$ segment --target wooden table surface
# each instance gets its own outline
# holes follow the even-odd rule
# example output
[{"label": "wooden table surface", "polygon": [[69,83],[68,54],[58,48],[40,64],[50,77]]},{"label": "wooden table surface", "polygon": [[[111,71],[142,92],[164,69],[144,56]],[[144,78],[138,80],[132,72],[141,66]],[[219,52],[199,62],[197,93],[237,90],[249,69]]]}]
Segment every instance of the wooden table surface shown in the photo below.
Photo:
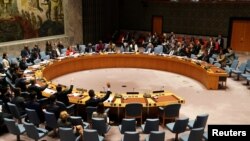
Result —
[{"label": "wooden table surface", "polygon": [[[84,55],[76,57],[71,57],[62,59],[54,60],[40,70],[35,71],[36,77],[42,78],[44,80],[49,83],[49,90],[53,91],[44,91],[43,94],[44,96],[49,97],[55,90],[57,84],[51,83],[51,80],[62,75],[74,72],[93,69],[106,68],[140,68],[160,70],[170,72],[176,73],[187,76],[196,80],[200,82],[208,89],[214,90],[218,89],[219,79],[222,78],[227,78],[227,73],[223,70],[205,62],[184,58],[177,56],[161,56],[157,55],[135,54],[97,54],[91,55]],[[111,96],[104,103],[106,107],[125,107],[126,103],[138,102],[142,103],[144,107],[156,107],[163,106],[174,103],[185,103],[185,100],[172,93],[167,91],[155,93],[150,93],[145,96],[145,94],[139,93],[140,94],[112,93]],[[82,90],[74,89],[72,94],[69,95],[69,99],[71,103],[84,104],[89,98],[87,91],[83,88]],[[105,95],[102,93],[96,93],[97,97],[102,97]]]}]

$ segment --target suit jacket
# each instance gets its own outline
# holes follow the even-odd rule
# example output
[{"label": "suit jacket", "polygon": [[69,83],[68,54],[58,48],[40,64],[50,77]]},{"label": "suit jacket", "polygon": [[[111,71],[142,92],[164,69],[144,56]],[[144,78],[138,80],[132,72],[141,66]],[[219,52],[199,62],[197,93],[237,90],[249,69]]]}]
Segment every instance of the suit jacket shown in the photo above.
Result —
[{"label": "suit jacket", "polygon": [[90,99],[86,101],[85,105],[87,106],[85,107],[90,106],[96,107],[97,106],[99,102],[103,102],[109,98],[109,97],[112,92],[111,91],[107,91],[105,96],[102,98],[94,98],[96,97],[90,98]]},{"label": "suit jacket", "polygon": [[22,50],[21,51],[21,56],[24,57],[29,58],[30,52],[24,49]]},{"label": "suit jacket", "polygon": [[35,84],[33,85],[31,85],[28,87],[28,91],[31,92],[33,91],[37,93],[37,99],[40,99],[45,97],[43,96],[42,95],[42,91],[46,89],[48,85],[47,84],[44,86],[40,87]]},{"label": "suit jacket", "polygon": [[56,92],[55,94],[57,98],[57,100],[63,102],[67,107],[69,104],[69,100],[67,95],[71,93],[72,93],[73,86],[72,84],[68,90],[60,91],[62,92]]},{"label": "suit jacket", "polygon": [[27,91],[26,82],[24,78],[17,78],[15,81],[15,87],[17,87],[21,88],[21,90],[22,92]]},{"label": "suit jacket", "polygon": [[42,106],[40,105],[41,104],[35,101],[29,101],[26,105],[27,108],[35,110],[39,118],[41,123],[43,123],[45,118],[44,117],[43,111],[42,110]]},{"label": "suit jacket", "polygon": [[12,103],[16,105],[21,115],[25,113],[26,113],[25,110],[25,105],[26,107],[25,103],[25,99],[24,98],[20,96],[17,96],[12,99]]},{"label": "suit jacket", "polygon": [[51,104],[46,105],[46,111],[50,112],[55,114],[56,118],[57,119],[58,119],[60,114],[61,110],[59,106],[53,103]]},{"label": "suit jacket", "polygon": [[24,70],[28,68],[27,63],[27,62],[20,61],[19,66],[21,70]]}]

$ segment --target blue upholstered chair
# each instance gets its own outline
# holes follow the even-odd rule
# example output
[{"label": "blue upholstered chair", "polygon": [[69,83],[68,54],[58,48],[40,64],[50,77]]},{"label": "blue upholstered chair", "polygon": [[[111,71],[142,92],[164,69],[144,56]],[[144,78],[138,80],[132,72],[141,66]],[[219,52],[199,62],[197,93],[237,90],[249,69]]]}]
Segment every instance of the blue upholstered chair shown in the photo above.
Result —
[{"label": "blue upholstered chair", "polygon": [[209,63],[212,64],[214,63],[214,58],[210,57],[209,59]]},{"label": "blue upholstered chair", "polygon": [[24,128],[23,124],[17,124],[16,125],[15,120],[6,118],[4,118],[4,123],[5,123],[7,127],[9,132],[17,136],[17,141],[20,141],[20,135],[24,133],[25,132],[25,128]]},{"label": "blue upholstered chair", "polygon": [[68,49],[64,48],[62,49],[61,50],[61,56],[66,56],[66,52],[67,50]]},{"label": "blue upholstered chair", "polygon": [[204,130],[204,128],[193,128],[190,132],[189,134],[186,134],[180,137],[180,141],[202,141]]},{"label": "blue upholstered chair", "polygon": [[17,119],[18,119],[18,123],[22,123],[22,118],[24,118],[28,115],[26,114],[22,114],[22,116],[18,109],[16,105],[12,103],[8,102],[7,104],[12,115]]},{"label": "blue upholstered chair", "polygon": [[53,129],[54,135],[58,134],[57,133],[56,129],[58,128],[57,120],[55,114],[47,111],[44,111],[45,120],[46,126],[52,129]]},{"label": "blue upholstered chair", "polygon": [[[242,73],[241,72],[240,77],[244,77],[242,78],[246,79],[249,77],[250,77],[250,59],[248,59],[247,62],[245,70],[246,73]],[[248,82],[247,83],[248,85]]]},{"label": "blue upholstered chair", "polygon": [[56,101],[56,104],[62,109],[67,111],[70,115],[74,115],[75,112],[74,107],[75,109],[75,104],[71,104],[68,106],[66,106],[63,102],[59,101]]},{"label": "blue upholstered chair", "polygon": [[104,139],[104,137],[99,135],[98,134],[97,130],[93,129],[84,129],[83,137],[84,141],[103,141]]},{"label": "blue upholstered chair", "polygon": [[140,118],[140,124],[142,124],[142,113],[143,105],[140,103],[128,103],[130,104],[126,104],[125,109],[125,118],[133,118],[137,119],[135,118]]},{"label": "blue upholstered chair", "polygon": [[98,134],[103,136],[110,130],[111,126],[106,123],[104,118],[92,118],[92,129],[96,129],[98,133]]},{"label": "blue upholstered chair", "polygon": [[11,89],[14,90],[16,88],[14,83],[12,83],[12,81],[9,77],[5,77],[5,81],[9,84]]},{"label": "blue upholstered chair", "polygon": [[242,75],[245,71],[246,67],[246,63],[241,63],[241,64],[237,69],[233,70],[232,69],[232,73],[233,73],[237,75],[237,79],[238,81],[241,73]]},{"label": "blue upholstered chair", "polygon": [[25,108],[26,112],[28,116],[29,122],[31,122],[32,123],[38,127],[40,123],[40,120],[38,116],[36,111],[33,109]]},{"label": "blue upholstered chair", "polygon": [[24,122],[24,126],[27,133],[28,137],[34,139],[36,141],[37,141],[42,138],[46,135],[47,135],[48,131],[47,130],[42,128],[38,128],[32,123],[30,123]]},{"label": "blue upholstered chair", "polygon": [[188,118],[184,118],[182,119],[176,119],[176,121],[171,123],[166,124],[167,129],[168,129],[173,133],[175,133],[175,140],[177,141],[178,139],[178,135],[179,133],[183,133],[186,129],[188,124],[189,119]]},{"label": "blue upholstered chair", "polygon": [[250,77],[247,77],[247,85],[248,85],[250,81]]},{"label": "blue upholstered chair", "polygon": [[165,139],[165,132],[163,131],[151,131],[148,137],[146,137],[145,141],[164,141]]},{"label": "blue upholstered chair", "polygon": [[79,125],[83,125],[81,126],[85,129],[89,127],[89,123],[83,121],[82,117],[78,116],[70,116],[70,120],[72,125],[74,126]]},{"label": "blue upholstered chair", "polygon": [[92,122],[92,113],[96,111],[97,109],[97,107],[87,106],[89,107],[86,107],[87,118],[87,122],[90,123]]},{"label": "blue upholstered chair", "polygon": [[246,71],[250,73],[250,59],[247,60]]},{"label": "blue upholstered chair", "polygon": [[219,62],[215,62],[217,63],[214,63],[214,67],[215,66],[219,68],[221,67],[221,64]]},{"label": "blue upholstered chair", "polygon": [[42,61],[39,59],[35,59],[34,62],[34,64],[38,64]]},{"label": "blue upholstered chair", "polygon": [[125,131],[136,131],[136,120],[134,119],[125,119],[125,117],[122,121],[121,125],[119,125],[119,129],[122,135],[123,134],[124,134]]},{"label": "blue upholstered chair", "polygon": [[41,51],[40,54],[42,60],[49,60],[50,58],[50,56],[48,55],[46,55],[45,51]]},{"label": "blue upholstered chair", "polygon": [[77,137],[73,132],[73,129],[71,128],[67,128],[59,127],[59,133],[60,141],[79,141],[80,140],[80,136]]},{"label": "blue upholstered chair", "polygon": [[161,45],[159,45],[155,47],[154,50],[154,54],[162,54],[163,52],[163,46]]},{"label": "blue upholstered chair", "polygon": [[204,137],[205,141],[208,141],[208,133],[206,132],[203,133],[203,139]]},{"label": "blue upholstered chair", "polygon": [[174,120],[179,117],[179,113],[181,106],[181,104],[172,104],[168,105],[164,107],[159,107],[159,118],[162,118],[162,126],[166,125],[165,124],[165,120],[168,119],[172,121],[176,121]]},{"label": "blue upholstered chair", "polygon": [[189,120],[188,126],[190,129],[197,128],[205,128],[207,121],[209,115],[207,114],[203,114],[201,115],[197,115],[196,119],[194,120]]},{"label": "blue upholstered chair", "polygon": [[224,69],[229,75],[231,77],[232,70],[235,70],[237,68],[239,61],[235,59],[235,61],[234,59],[230,67],[228,66],[224,67]]},{"label": "blue upholstered chair", "polygon": [[122,141],[139,141],[139,133],[135,131],[126,131],[124,134]]},{"label": "blue upholstered chair", "polygon": [[151,131],[159,131],[159,119],[158,118],[154,119],[148,119],[150,118],[146,119],[145,123],[141,125],[143,133],[149,134]]}]

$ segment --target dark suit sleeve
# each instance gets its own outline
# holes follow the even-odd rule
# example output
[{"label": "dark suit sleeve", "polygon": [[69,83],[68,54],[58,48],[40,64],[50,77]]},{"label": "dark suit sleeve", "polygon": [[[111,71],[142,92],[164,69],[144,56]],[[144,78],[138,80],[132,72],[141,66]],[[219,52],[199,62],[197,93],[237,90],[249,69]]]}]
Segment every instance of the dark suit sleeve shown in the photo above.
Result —
[{"label": "dark suit sleeve", "polygon": [[40,91],[41,91],[45,90],[48,86],[48,84],[47,84],[44,86],[38,87]]},{"label": "dark suit sleeve", "polygon": [[65,95],[72,93],[73,87],[73,85],[71,85],[69,89],[64,91],[63,92],[64,96]]},{"label": "dark suit sleeve", "polygon": [[110,95],[112,92],[111,91],[107,91],[105,96],[99,100],[99,102],[103,102],[108,99]]}]

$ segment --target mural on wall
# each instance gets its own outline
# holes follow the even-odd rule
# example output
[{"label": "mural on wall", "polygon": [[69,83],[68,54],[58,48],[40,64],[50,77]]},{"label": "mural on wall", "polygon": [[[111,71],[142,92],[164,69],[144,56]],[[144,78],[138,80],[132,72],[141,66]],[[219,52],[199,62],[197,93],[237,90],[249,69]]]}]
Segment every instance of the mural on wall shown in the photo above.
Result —
[{"label": "mural on wall", "polygon": [[64,33],[64,22],[63,3],[62,5],[63,0],[0,0],[0,43],[3,42],[19,40],[34,38],[65,34]]}]

